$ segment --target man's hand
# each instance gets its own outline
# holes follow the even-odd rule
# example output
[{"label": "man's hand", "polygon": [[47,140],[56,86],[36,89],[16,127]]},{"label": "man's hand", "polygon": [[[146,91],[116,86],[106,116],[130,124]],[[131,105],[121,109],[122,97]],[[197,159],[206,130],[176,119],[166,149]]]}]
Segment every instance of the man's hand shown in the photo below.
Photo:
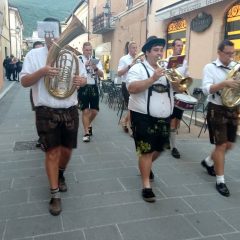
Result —
[{"label": "man's hand", "polygon": [[85,86],[87,82],[87,78],[86,77],[82,77],[78,75],[75,75],[73,78],[73,84],[79,89],[81,87]]},{"label": "man's hand", "polygon": [[163,68],[157,68],[154,72],[154,73],[152,77],[152,78],[154,82],[158,80],[160,77],[164,76],[165,72],[165,69]]},{"label": "man's hand", "polygon": [[46,67],[45,65],[44,69],[43,67],[45,75],[49,76],[51,78],[55,77],[53,76],[58,76],[59,74],[60,69],[55,67],[52,67],[47,65]]},{"label": "man's hand", "polygon": [[228,79],[226,80],[224,80],[225,86],[229,88],[238,89],[239,88],[240,90],[240,80]]}]

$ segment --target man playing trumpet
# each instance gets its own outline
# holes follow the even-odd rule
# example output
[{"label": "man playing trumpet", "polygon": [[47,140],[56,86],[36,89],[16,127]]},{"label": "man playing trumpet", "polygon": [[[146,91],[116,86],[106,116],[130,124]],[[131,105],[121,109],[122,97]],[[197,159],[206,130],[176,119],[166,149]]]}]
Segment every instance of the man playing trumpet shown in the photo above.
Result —
[{"label": "man playing trumpet", "polygon": [[165,40],[154,36],[148,38],[142,49],[145,55],[145,60],[132,66],[128,72],[127,81],[127,88],[130,94],[129,103],[128,107],[130,111],[132,128],[136,149],[139,159],[139,168],[142,180],[142,196],[145,201],[150,202],[155,202],[155,195],[152,190],[150,183],[150,177],[153,181],[153,174],[151,170],[152,164],[164,149],[169,140],[170,126],[170,116],[174,107],[173,90],[178,91],[179,89],[179,85],[178,81],[174,82],[169,82],[164,75],[164,69],[159,66],[158,60],[162,58],[165,44]]},{"label": "man playing trumpet", "polygon": [[[137,52],[137,46],[136,42],[132,41],[131,40],[128,44],[127,48],[128,50],[128,54],[120,58],[118,68],[118,76],[121,77],[122,83],[122,93],[124,100],[126,106],[128,106],[129,99],[129,95],[128,91],[126,87],[126,80],[129,69],[137,62],[133,60],[135,59]],[[131,132],[130,125],[130,112],[128,111],[126,115],[121,119],[121,123],[124,131],[127,132]]]}]

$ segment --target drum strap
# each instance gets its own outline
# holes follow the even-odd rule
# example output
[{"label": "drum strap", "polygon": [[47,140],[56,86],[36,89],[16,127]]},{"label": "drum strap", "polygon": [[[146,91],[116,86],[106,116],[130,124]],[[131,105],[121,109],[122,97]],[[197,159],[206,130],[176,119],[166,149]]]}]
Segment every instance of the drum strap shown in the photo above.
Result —
[{"label": "drum strap", "polygon": [[[156,84],[149,87],[148,90],[147,107],[147,112],[149,116],[150,114],[149,108],[150,102],[150,98],[152,95],[152,91],[157,91],[155,92],[161,93],[168,92],[168,96],[170,101],[170,105],[172,106],[170,94],[170,85],[168,80],[167,82],[167,86],[166,86],[162,84]],[[145,69],[147,74],[148,78],[150,78],[150,76],[149,72],[146,67],[145,64],[141,62],[141,63]]]}]

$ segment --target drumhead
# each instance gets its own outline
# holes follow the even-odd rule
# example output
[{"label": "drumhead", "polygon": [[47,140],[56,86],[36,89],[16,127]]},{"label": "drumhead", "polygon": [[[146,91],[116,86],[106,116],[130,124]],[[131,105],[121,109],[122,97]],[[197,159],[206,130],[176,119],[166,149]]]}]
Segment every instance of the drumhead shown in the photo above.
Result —
[{"label": "drumhead", "polygon": [[175,98],[176,100],[180,100],[180,101],[192,104],[196,104],[198,100],[195,98],[189,95],[183,94],[175,94]]}]

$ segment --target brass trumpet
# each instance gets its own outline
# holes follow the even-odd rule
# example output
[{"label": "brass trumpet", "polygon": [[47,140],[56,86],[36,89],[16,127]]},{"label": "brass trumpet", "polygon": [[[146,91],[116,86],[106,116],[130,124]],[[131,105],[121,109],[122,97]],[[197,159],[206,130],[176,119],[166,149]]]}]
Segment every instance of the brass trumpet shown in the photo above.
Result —
[{"label": "brass trumpet", "polygon": [[192,83],[193,79],[190,77],[184,77],[178,70],[174,68],[166,69],[166,66],[164,64],[168,62],[167,60],[163,59],[159,59],[157,62],[157,64],[159,68],[165,68],[164,75],[167,79],[169,81],[174,83],[179,82],[180,85],[179,90],[182,92],[187,92],[188,89]]}]

